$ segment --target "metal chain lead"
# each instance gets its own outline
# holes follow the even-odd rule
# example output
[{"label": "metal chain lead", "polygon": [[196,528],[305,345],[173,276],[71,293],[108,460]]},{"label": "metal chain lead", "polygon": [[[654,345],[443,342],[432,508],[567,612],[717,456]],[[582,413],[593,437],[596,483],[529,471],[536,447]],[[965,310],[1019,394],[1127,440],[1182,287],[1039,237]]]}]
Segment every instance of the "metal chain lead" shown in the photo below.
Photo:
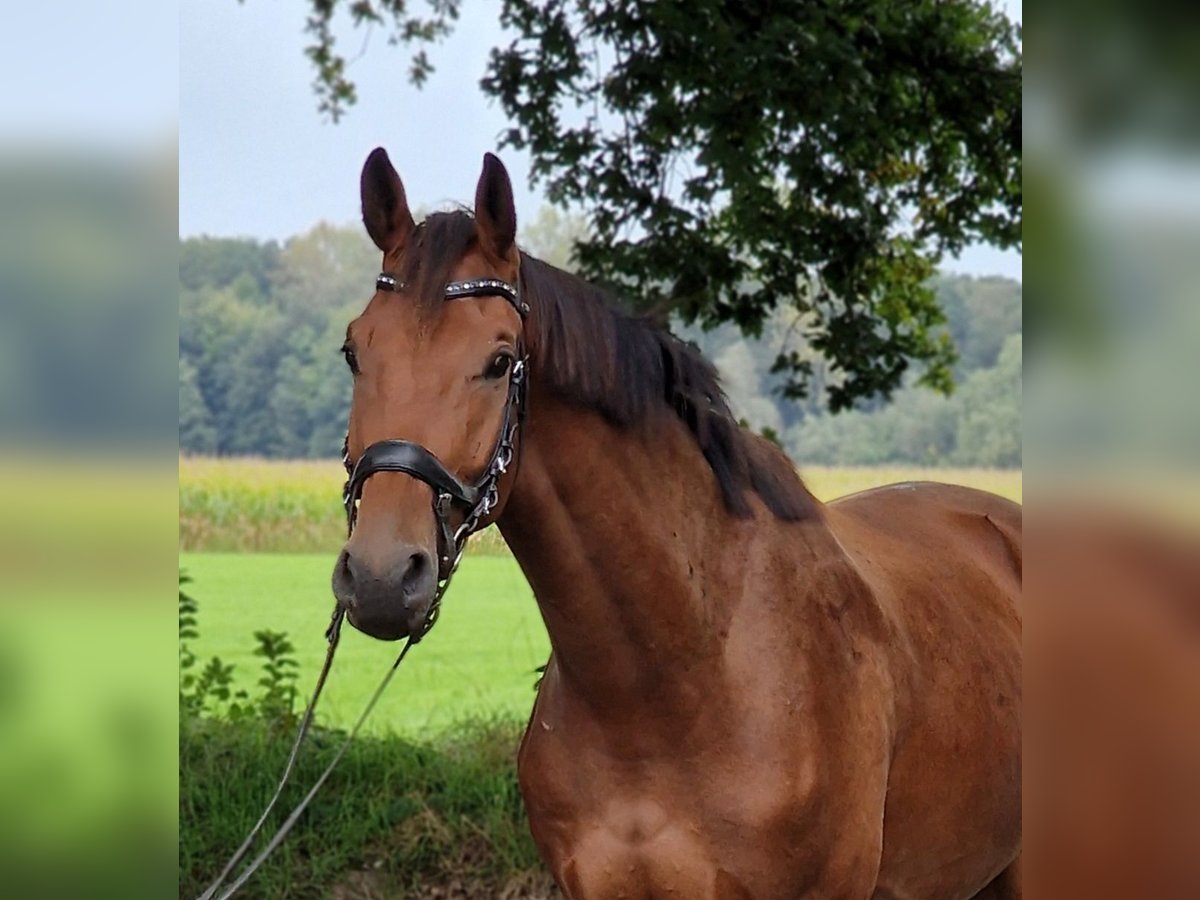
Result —
[{"label": "metal chain lead", "polygon": [[[431,630],[439,615],[442,599],[464,555],[468,539],[479,530],[480,524],[497,507],[499,500],[499,480],[508,470],[513,458],[515,437],[520,418],[511,416],[489,468],[480,484],[482,493],[479,501],[468,513],[454,535],[453,557],[445,576],[439,579],[435,595],[421,629],[413,638],[414,643],[418,642]],[[514,385],[509,403],[517,405],[522,394],[520,387],[526,373],[526,357],[515,362],[511,376]],[[438,507],[444,503],[448,508],[451,497],[442,493],[438,498]],[[437,508],[440,517],[442,510]]]}]

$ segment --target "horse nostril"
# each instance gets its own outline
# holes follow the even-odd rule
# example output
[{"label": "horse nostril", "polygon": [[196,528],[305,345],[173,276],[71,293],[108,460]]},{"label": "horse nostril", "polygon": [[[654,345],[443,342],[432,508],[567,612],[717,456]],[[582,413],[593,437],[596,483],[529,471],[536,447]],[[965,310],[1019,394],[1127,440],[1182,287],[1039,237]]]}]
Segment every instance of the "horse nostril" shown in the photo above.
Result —
[{"label": "horse nostril", "polygon": [[428,554],[423,551],[412,554],[409,558],[408,563],[401,580],[401,589],[404,595],[409,596],[421,593],[425,586],[431,567],[431,562]]},{"label": "horse nostril", "polygon": [[360,589],[369,584],[375,577],[369,567],[361,560],[348,551],[344,551],[342,556],[341,571],[348,585],[355,589]]},{"label": "horse nostril", "polygon": [[379,560],[380,569],[372,568],[371,558],[345,549],[335,564],[332,579],[334,592],[342,608],[346,610],[351,624],[365,633],[383,640],[396,640],[415,633],[421,627],[436,594],[436,568],[430,552],[415,550],[410,545]]},{"label": "horse nostril", "polygon": [[351,555],[347,550],[343,550],[336,561],[331,580],[334,595],[342,606],[347,608],[354,602],[356,583],[355,568]]},{"label": "horse nostril", "polygon": [[404,607],[423,602],[436,588],[436,572],[432,555],[423,549],[403,553],[389,566],[385,563],[380,571],[374,570],[366,560],[345,548],[335,563],[332,579],[334,594],[344,606],[361,611],[371,606],[386,606],[399,600]]}]

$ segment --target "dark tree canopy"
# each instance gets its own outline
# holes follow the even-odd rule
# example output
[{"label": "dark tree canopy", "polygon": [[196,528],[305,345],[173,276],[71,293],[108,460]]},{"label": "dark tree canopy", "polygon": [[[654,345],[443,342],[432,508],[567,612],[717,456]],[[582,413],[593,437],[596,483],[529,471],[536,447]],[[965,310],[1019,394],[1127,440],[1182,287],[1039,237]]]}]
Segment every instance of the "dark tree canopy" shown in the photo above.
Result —
[{"label": "dark tree canopy", "polygon": [[[924,383],[948,390],[955,349],[936,326],[944,319],[928,282],[941,258],[976,240],[1007,248],[1021,246],[1021,30],[985,4],[971,0],[805,0],[801,2],[614,0],[503,0],[500,19],[517,39],[492,51],[481,89],[500,103],[512,122],[502,143],[530,151],[534,181],[544,185],[552,202],[585,210],[591,236],[577,247],[579,270],[642,312],[710,327],[731,321],[753,336],[777,307],[795,315],[796,337],[828,362],[827,397],[834,410],[895,389],[914,362]],[[316,87],[322,107],[336,118],[355,99],[327,24],[342,5],[358,23],[386,24],[397,42],[420,48],[452,27],[461,0],[425,0],[424,15],[414,15],[403,0],[310,0]],[[806,394],[812,354],[783,346],[775,363],[790,397]],[[429,62],[418,50],[411,75],[419,83],[430,73]]]}]

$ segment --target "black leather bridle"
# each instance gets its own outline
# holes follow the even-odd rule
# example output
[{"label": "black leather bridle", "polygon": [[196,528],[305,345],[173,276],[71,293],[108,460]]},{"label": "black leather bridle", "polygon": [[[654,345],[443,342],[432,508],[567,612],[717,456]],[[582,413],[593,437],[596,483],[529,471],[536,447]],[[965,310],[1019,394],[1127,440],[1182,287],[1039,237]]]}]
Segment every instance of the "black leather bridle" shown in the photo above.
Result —
[{"label": "black leather bridle", "polygon": [[[348,435],[343,447],[343,460],[348,476],[343,493],[349,536],[355,525],[358,502],[367,479],[378,472],[401,472],[426,483],[433,491],[433,511],[437,525],[438,580],[436,594],[421,630],[410,638],[415,644],[432,628],[437,617],[442,597],[461,559],[468,538],[480,528],[499,501],[499,480],[513,463],[518,426],[524,417],[528,376],[528,358],[522,333],[517,340],[516,357],[509,371],[509,386],[498,436],[490,459],[481,476],[474,483],[466,483],[444,465],[431,451],[419,444],[404,440],[382,440],[369,445],[355,462],[349,460]],[[444,299],[448,301],[475,297],[498,296],[510,303],[524,321],[530,311],[528,305],[521,300],[518,287],[499,279],[474,279],[449,283],[444,290]],[[385,272],[378,276],[376,286],[380,291],[401,292],[404,286],[395,275]],[[458,528],[452,526],[450,516],[455,507],[465,512]]]}]

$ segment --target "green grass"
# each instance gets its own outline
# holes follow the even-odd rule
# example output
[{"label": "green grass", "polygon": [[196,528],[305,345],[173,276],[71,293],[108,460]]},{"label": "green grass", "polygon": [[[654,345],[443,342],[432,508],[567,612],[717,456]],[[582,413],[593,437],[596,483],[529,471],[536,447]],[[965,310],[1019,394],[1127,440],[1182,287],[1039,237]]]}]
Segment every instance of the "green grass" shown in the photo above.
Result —
[{"label": "green grass", "polygon": [[[509,557],[478,556],[465,559],[448,593],[436,628],[408,655],[367,725],[368,732],[425,736],[465,719],[498,718],[524,722],[534,701],[535,668],[546,662],[550,647],[535,602],[516,563]],[[287,632],[294,644],[300,668],[297,683],[302,705],[310,692],[325,653],[324,633],[333,604],[329,581],[334,555],[181,553],[179,566],[193,579],[187,590],[199,603],[199,639],[191,644],[201,666],[213,655],[236,665],[237,682],[254,694],[262,660],[254,655],[253,632],[262,629]],[[349,727],[400,650],[401,643],[382,643],[346,626],[319,710],[318,721],[334,727]]]},{"label": "green grass", "polygon": [[[535,668],[546,661],[549,645],[532,597],[513,559],[481,556],[463,561],[436,628],[407,658],[362,733],[288,839],[240,894],[249,898],[407,897],[418,887],[465,890],[464,896],[545,897],[551,884],[534,851],[516,783],[515,752],[534,697]],[[325,652],[323,633],[332,604],[328,581],[333,554],[207,554],[181,554],[180,565],[193,579],[185,588],[198,604],[199,638],[190,642],[200,668],[213,654],[236,666],[237,684],[258,697],[262,659],[253,655],[255,630],[287,631],[296,649],[302,705],[314,682]],[[180,725],[180,897],[196,897],[248,831],[271,795],[292,739],[294,726],[250,718],[231,721],[184,717]],[[348,729],[402,646],[377,642],[347,627],[318,714],[319,727],[308,740],[281,807],[288,810],[315,780],[343,735],[326,729]],[[283,816],[275,815],[268,834]]]},{"label": "green grass", "polygon": [[[516,781],[514,755],[520,729],[516,722],[462,722],[453,732],[429,741],[413,742],[397,737],[366,736],[357,740],[289,836],[240,894],[247,898],[371,898],[408,896],[411,888],[456,885],[470,893],[444,893],[435,896],[545,896],[549,883],[533,848]],[[273,730],[257,719],[231,722],[184,718],[180,731],[180,802],[179,897],[196,897],[250,830],[273,791],[290,746],[290,730]],[[318,776],[342,735],[318,730],[311,735],[281,806],[284,815]],[[270,834],[283,815],[276,815],[265,831]]]},{"label": "green grass", "polygon": [[[322,635],[332,603],[328,576],[345,535],[339,499],[342,474],[337,462],[180,458],[180,539],[182,568],[195,579],[191,591],[200,603],[200,638],[194,648],[202,663],[214,654],[236,665],[241,685],[251,687],[258,678],[260,660],[253,656],[253,632],[262,628],[289,633],[302,665],[298,686],[305,696],[316,677],[325,647]],[[549,646],[535,605],[522,575],[493,528],[476,537],[447,597],[437,629],[411,654],[369,727],[413,735],[446,726],[465,716],[500,714],[524,718],[533,700],[534,669],[546,661]],[[1021,472],[957,469],[808,467],[802,472],[812,491],[825,500],[882,484],[921,479],[967,484],[1021,500]],[[347,627],[322,708],[324,720],[335,727],[349,725],[400,647],[378,643]]]}]

